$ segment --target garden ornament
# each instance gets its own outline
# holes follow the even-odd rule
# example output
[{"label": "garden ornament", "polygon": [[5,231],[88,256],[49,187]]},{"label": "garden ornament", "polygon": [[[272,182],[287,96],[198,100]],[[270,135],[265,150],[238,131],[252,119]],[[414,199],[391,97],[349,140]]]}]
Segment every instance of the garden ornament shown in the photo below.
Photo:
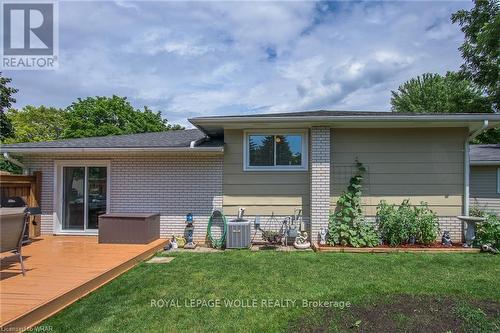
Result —
[{"label": "garden ornament", "polygon": [[444,245],[448,247],[450,247],[452,246],[452,242],[451,238],[450,233],[449,231],[444,231],[442,238],[442,245]]},{"label": "garden ornament", "polygon": [[488,244],[485,244],[481,245],[481,250],[484,252],[490,252],[494,254],[499,254],[500,252],[500,251],[492,247],[492,246]]},{"label": "garden ornament", "polygon": [[301,232],[295,239],[294,243],[294,247],[298,249],[306,249],[310,247],[310,243],[308,240],[308,233],[306,232]]},{"label": "garden ornament", "polygon": [[173,235],[170,241],[164,248],[165,251],[173,250],[178,248],[178,246],[175,235]]},{"label": "garden ornament", "polygon": [[185,249],[195,249],[197,244],[193,242],[194,224],[194,220],[193,215],[190,213],[186,215],[186,226],[185,231],[187,243],[184,246]]},{"label": "garden ornament", "polygon": [[457,216],[458,219],[464,222],[465,222],[464,232],[464,236],[465,242],[463,245],[465,247],[472,247],[476,234],[476,223],[480,223],[485,221],[485,217],[467,216]]},{"label": "garden ornament", "polygon": [[319,235],[320,233],[320,245],[324,245],[326,244],[327,228],[323,227],[320,230]]}]

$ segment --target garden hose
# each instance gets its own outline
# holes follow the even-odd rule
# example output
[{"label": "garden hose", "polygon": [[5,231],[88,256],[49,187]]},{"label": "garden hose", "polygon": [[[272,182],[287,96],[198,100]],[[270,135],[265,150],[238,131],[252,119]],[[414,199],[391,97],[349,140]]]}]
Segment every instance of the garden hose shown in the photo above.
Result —
[{"label": "garden hose", "polygon": [[[227,221],[225,215],[219,210],[214,210],[211,215],[208,221],[207,232],[208,237],[210,242],[214,248],[222,248],[224,244],[227,231]],[[212,235],[211,229],[213,221],[214,216],[217,212],[222,217],[223,223],[223,229],[221,237],[217,239],[215,239]]]}]

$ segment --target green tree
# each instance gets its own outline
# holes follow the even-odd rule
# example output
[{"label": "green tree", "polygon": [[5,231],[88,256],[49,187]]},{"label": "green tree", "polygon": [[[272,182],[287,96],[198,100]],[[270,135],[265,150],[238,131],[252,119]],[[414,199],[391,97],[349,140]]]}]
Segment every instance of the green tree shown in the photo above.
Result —
[{"label": "green tree", "polygon": [[66,109],[66,115],[67,119],[66,126],[63,132],[63,137],[68,138],[129,134],[182,129],[180,125],[172,125],[168,124],[166,119],[162,119],[160,112],[155,113],[145,106],[143,111],[134,109],[125,97],[111,96],[113,97],[90,97],[83,99],[79,99]]},{"label": "green tree", "polygon": [[18,90],[7,85],[11,82],[11,79],[3,76],[0,71],[0,141],[4,142],[3,141],[13,135],[13,129],[12,125],[6,115],[6,112],[16,100],[12,97]]},{"label": "green tree", "polygon": [[14,130],[12,137],[6,140],[7,143],[22,142],[49,141],[60,139],[62,138],[62,132],[66,126],[66,115],[63,110],[51,107],[39,106],[41,107],[30,106],[26,106],[19,110],[13,109],[7,110],[7,117],[13,126]]},{"label": "green tree", "polygon": [[463,45],[459,48],[465,61],[461,68],[461,73],[472,80],[475,84],[486,92],[492,100],[496,110],[498,110],[500,103],[500,2],[497,0],[476,0],[471,10],[459,10],[451,16],[452,23],[459,23],[465,38]]},{"label": "green tree", "polygon": [[411,79],[400,86],[397,91],[392,91],[391,105],[394,112],[433,113],[487,113],[492,112],[492,108],[490,100],[483,95],[481,90],[474,85],[471,81],[453,72],[449,72],[444,76],[431,73],[426,73]]}]

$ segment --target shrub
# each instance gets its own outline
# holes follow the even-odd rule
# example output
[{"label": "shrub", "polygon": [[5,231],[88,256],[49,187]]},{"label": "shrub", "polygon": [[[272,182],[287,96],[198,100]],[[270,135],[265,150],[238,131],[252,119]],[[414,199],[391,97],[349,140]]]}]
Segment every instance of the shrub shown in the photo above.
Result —
[{"label": "shrub", "polygon": [[377,220],[379,224],[379,229],[385,242],[391,246],[397,246],[408,243],[410,238],[414,237],[417,243],[427,245],[433,243],[436,239],[438,231],[438,219],[436,214],[429,209],[426,203],[422,202],[420,206],[414,207],[411,205],[409,200],[405,200],[398,206],[389,204],[382,200],[377,207]]},{"label": "shrub", "polygon": [[429,245],[435,242],[439,230],[439,226],[437,214],[428,208],[428,204],[422,201],[420,206],[414,208],[415,212],[416,224],[417,233],[416,234],[416,242],[422,244]]},{"label": "shrub", "polygon": [[406,224],[409,219],[401,214],[407,213],[409,211],[403,205],[405,202],[401,205],[402,209],[393,204],[389,204],[382,200],[377,207],[377,218],[379,225],[379,230],[385,242],[391,246],[397,246],[406,243],[410,236],[410,230]]},{"label": "shrub", "polygon": [[477,224],[475,243],[479,245],[487,244],[499,250],[500,250],[500,220],[498,216],[494,214],[486,214],[486,221]]},{"label": "shrub", "polygon": [[469,216],[478,217],[483,217],[485,216],[485,212],[481,209],[479,207],[476,202],[470,209],[469,212]]},{"label": "shrub", "polygon": [[347,190],[342,193],[337,202],[337,211],[330,215],[327,243],[331,245],[338,245],[358,247],[371,247],[379,244],[379,237],[373,226],[366,223],[362,214],[361,207],[361,199],[363,174],[366,170],[360,162],[356,161],[357,172],[350,180]]}]

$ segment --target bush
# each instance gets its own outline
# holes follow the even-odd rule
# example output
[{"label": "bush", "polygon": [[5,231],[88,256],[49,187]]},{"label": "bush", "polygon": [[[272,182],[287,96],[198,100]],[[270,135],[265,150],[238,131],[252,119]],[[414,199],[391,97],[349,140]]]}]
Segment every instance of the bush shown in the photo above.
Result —
[{"label": "bush", "polygon": [[404,200],[400,206],[392,205],[382,200],[377,207],[377,220],[379,224],[379,230],[385,242],[391,246],[398,246],[409,242],[410,238],[414,238],[417,243],[427,245],[432,244],[436,239],[438,231],[438,220],[437,215],[428,208],[427,204],[422,202],[420,206],[414,207],[411,205],[409,200]]},{"label": "bush", "polygon": [[438,218],[436,213],[429,209],[427,203],[421,201],[421,205],[417,207],[414,207],[416,222],[416,239],[417,243],[426,245],[430,245],[436,241],[436,237],[438,233],[439,227]]},{"label": "bush", "polygon": [[485,214],[486,220],[483,222],[477,224],[476,234],[475,241],[476,245],[482,245],[487,244],[493,247],[498,250],[500,250],[500,220],[498,216],[494,214]]},{"label": "bush", "polygon": [[400,216],[408,211],[404,207],[401,211],[395,204],[391,205],[384,201],[381,201],[377,208],[377,218],[379,225],[379,230],[385,242],[391,246],[397,246],[406,243],[410,236],[409,228],[404,222],[409,220],[407,218],[403,218]]}]

